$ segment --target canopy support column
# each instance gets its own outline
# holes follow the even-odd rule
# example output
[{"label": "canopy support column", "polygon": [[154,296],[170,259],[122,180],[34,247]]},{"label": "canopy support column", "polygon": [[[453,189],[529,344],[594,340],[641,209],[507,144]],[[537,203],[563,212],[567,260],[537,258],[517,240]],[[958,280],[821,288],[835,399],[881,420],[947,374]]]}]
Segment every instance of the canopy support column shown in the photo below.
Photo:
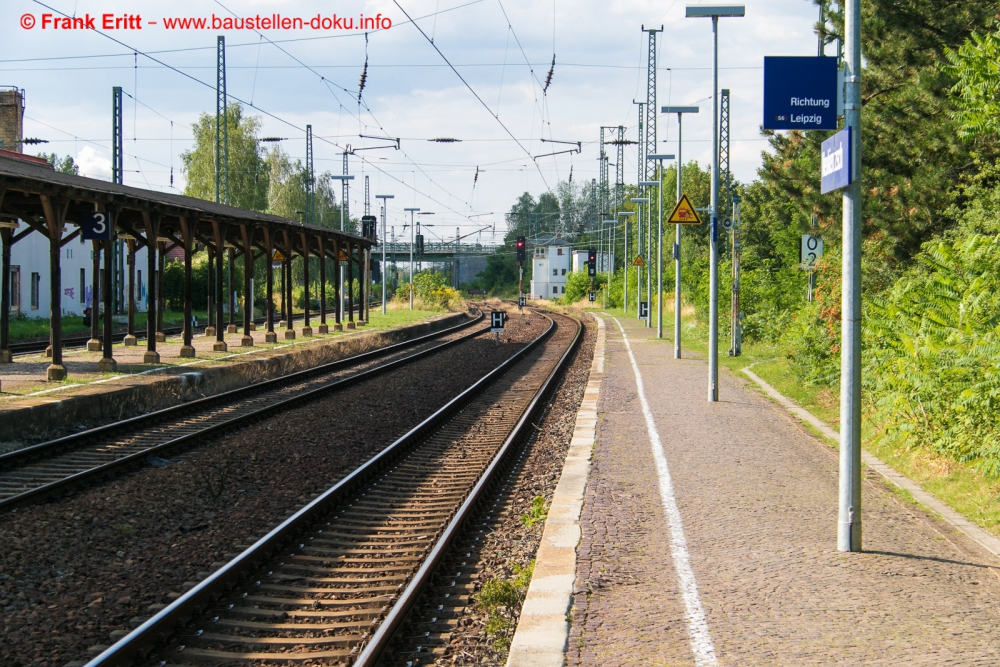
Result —
[{"label": "canopy support column", "polygon": [[265,335],[265,343],[277,343],[277,336],[274,330],[273,265],[272,265],[274,252],[272,231],[265,226],[263,229],[266,253],[266,284],[265,307],[266,330]]},{"label": "canopy support column", "polygon": [[156,348],[157,339],[156,335],[157,315],[157,282],[155,278],[157,262],[156,250],[161,214],[157,213],[151,215],[148,210],[143,210],[142,214],[146,236],[147,264],[147,348],[143,358],[143,364],[160,364],[160,356]]},{"label": "canopy support column", "polygon": [[215,279],[215,306],[216,340],[213,346],[213,351],[220,352],[226,352],[228,348],[224,338],[225,331],[223,321],[223,271],[224,239],[225,229],[216,219],[212,222],[215,244],[216,266]]},{"label": "canopy support column", "polygon": [[135,335],[135,269],[136,241],[132,236],[126,236],[128,274],[127,333],[123,341],[125,347],[137,346],[137,338]]},{"label": "canopy support column", "polygon": [[54,200],[46,195],[40,195],[49,235],[50,273],[50,344],[52,361],[47,370],[47,381],[61,381],[66,379],[67,373],[62,361],[62,345],[61,298],[62,292],[61,277],[62,232],[64,219],[69,204],[69,200]]},{"label": "canopy support column", "polygon": [[300,236],[302,244],[302,251],[304,275],[304,320],[302,330],[303,337],[312,336],[312,328],[310,325],[310,302],[309,279],[309,264],[310,260],[309,255],[308,241],[306,233],[302,232]]},{"label": "canopy support column", "polygon": [[326,260],[327,262],[326,250],[322,235],[317,235],[318,248],[319,252],[320,304],[320,323],[318,330],[318,334],[328,334],[329,328],[326,322],[326,311],[327,307],[326,294]]},{"label": "canopy support column", "polygon": [[194,239],[192,224],[186,217],[180,217],[181,232],[184,245],[184,257],[183,316],[184,320],[183,327],[183,340],[179,356],[183,358],[192,358],[196,356],[196,351],[192,344],[193,333],[192,328],[192,257],[196,245]]},{"label": "canopy support column", "polygon": [[241,341],[242,347],[250,347],[254,345],[254,340],[251,334],[251,313],[253,300],[252,285],[252,280],[254,273],[253,251],[251,243],[253,231],[248,229],[247,224],[241,224],[240,229],[243,245],[244,262],[243,309],[243,335]]}]

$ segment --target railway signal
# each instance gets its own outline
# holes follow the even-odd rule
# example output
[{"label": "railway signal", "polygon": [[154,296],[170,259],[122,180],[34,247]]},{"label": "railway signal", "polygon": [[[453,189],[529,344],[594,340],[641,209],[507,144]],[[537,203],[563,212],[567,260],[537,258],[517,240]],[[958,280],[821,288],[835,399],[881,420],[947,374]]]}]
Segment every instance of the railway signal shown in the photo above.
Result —
[{"label": "railway signal", "polygon": [[588,276],[592,277],[596,276],[597,254],[595,249],[591,248],[592,249],[588,249],[588,261],[587,259],[588,267]]},{"label": "railway signal", "polygon": [[516,239],[516,256],[518,264],[523,264],[526,258],[526,238],[523,236],[518,236]]},{"label": "railway signal", "polygon": [[516,251],[516,255],[519,271],[519,303],[523,298],[523,264],[526,258],[526,238],[523,236],[518,236],[515,241]]}]

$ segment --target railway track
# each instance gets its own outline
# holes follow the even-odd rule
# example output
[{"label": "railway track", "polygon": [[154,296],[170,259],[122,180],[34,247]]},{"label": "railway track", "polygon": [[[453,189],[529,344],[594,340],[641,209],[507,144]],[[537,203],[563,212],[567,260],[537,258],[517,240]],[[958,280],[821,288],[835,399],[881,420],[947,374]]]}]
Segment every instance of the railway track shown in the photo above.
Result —
[{"label": "railway track", "polygon": [[[461,333],[484,319],[481,311],[477,317],[454,327],[303,371],[85,431],[0,455],[0,510],[58,492],[95,477],[116,472],[125,466],[141,464],[149,458],[200,440],[208,435],[236,427],[279,410],[286,409],[449,348],[479,335],[487,329],[480,327],[469,333]],[[374,363],[371,367],[359,371],[357,367]],[[442,337],[452,337],[445,342],[435,342]]]},{"label": "railway track", "polygon": [[109,667],[136,663],[168,665],[239,664],[375,664],[430,579],[478,501],[530,432],[532,418],[543,407],[581,337],[582,326],[577,320],[553,315],[547,331],[390,446],[308,504],[89,663],[87,667]]}]

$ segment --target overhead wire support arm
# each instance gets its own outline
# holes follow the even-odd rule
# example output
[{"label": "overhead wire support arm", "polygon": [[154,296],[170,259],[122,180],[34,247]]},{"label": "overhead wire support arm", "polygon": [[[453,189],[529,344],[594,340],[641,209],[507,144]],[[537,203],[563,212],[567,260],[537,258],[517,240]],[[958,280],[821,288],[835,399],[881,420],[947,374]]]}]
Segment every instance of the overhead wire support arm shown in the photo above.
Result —
[{"label": "overhead wire support arm", "polygon": [[396,150],[400,150],[400,145],[401,140],[399,137],[395,138],[383,136],[375,136],[371,135],[359,134],[358,136],[362,138],[368,138],[382,140],[394,141]]},{"label": "overhead wire support arm", "polygon": [[554,143],[570,145],[575,145],[578,149],[582,148],[582,141],[574,141],[558,140],[541,138],[540,141],[544,143]]},{"label": "overhead wire support arm", "polygon": [[546,157],[569,153],[579,153],[582,151],[578,148],[574,149],[570,149],[534,156],[531,158],[535,160],[542,157]]}]

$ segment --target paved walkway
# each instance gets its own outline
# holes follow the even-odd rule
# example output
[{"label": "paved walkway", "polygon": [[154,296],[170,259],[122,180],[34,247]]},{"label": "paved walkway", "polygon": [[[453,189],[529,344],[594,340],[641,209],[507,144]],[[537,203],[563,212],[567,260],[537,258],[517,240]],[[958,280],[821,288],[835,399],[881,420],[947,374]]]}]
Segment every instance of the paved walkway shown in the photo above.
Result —
[{"label": "paved walkway", "polygon": [[[835,451],[811,435],[746,382],[722,373],[719,403],[706,402],[707,369],[704,360],[673,360],[671,343],[654,339],[632,319],[622,319],[636,364],[634,368],[617,322],[608,317],[605,372],[600,394],[597,439],[585,500],[567,660],[569,665],[1000,665],[1000,564],[964,536],[897,499],[872,472],[863,489],[865,554],[847,554],[836,551],[837,463]],[[636,369],[642,375],[647,413],[637,388]],[[663,445],[653,445],[647,418]]]}]

